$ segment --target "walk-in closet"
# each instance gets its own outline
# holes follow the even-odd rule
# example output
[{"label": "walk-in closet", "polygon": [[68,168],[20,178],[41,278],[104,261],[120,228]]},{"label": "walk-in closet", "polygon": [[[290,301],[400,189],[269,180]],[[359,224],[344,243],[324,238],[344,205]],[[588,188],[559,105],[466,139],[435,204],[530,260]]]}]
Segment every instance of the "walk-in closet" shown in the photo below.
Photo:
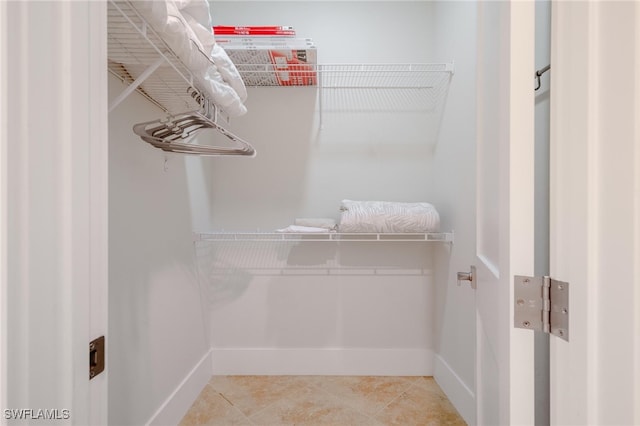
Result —
[{"label": "walk-in closet", "polygon": [[[464,417],[474,412],[468,392],[474,382],[474,295],[468,283],[457,285],[454,272],[469,268],[458,260],[469,255],[474,227],[476,8],[474,2],[321,2],[209,2],[213,25],[285,25],[294,27],[298,37],[312,38],[317,50],[316,85],[288,87],[246,85],[246,113],[230,117],[210,115],[217,126],[198,127],[193,118],[177,115],[202,107],[187,89],[193,83],[171,80],[179,72],[164,59],[154,65],[155,53],[135,27],[143,30],[136,5],[118,1],[109,3],[109,143],[110,369],[109,414],[114,424],[134,424],[160,420],[171,408],[162,405],[183,380],[196,389],[203,376],[224,375],[434,376]],[[348,228],[347,208],[364,201],[434,206],[434,216],[424,230]],[[167,114],[198,129],[190,153],[152,135],[169,135]],[[290,232],[304,218],[327,220],[338,228],[326,233]],[[163,104],[163,91],[182,93],[185,100],[168,97],[179,105]],[[124,93],[141,74],[139,91]],[[217,148],[231,149],[218,155],[206,155]],[[151,50],[141,61],[142,49]]]}]

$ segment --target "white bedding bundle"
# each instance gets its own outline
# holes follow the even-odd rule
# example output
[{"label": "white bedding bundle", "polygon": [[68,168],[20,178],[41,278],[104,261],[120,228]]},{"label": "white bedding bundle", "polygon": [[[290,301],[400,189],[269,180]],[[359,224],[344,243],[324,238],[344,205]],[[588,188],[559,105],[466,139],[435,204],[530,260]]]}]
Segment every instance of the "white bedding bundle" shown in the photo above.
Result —
[{"label": "white bedding bundle", "polygon": [[192,71],[198,80],[199,86],[214,103],[221,108],[231,117],[243,115],[247,112],[244,103],[247,97],[246,87],[237,69],[226,53],[215,41],[215,37],[212,30],[212,23],[207,0],[169,0],[163,1],[151,0],[133,1],[134,6],[185,65]]},{"label": "white bedding bundle", "polygon": [[343,200],[341,206],[341,214],[338,228],[340,232],[367,233],[415,233],[438,232],[440,223],[439,214],[432,204],[424,202],[409,203],[380,201],[363,201]]}]

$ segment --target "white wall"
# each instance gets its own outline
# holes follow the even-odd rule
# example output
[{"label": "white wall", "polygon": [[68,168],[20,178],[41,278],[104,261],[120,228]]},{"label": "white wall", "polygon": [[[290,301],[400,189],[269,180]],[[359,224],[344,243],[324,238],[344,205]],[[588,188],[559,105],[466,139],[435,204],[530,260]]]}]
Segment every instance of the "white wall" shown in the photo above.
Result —
[{"label": "white wall", "polygon": [[430,374],[433,336],[433,286],[429,249],[411,242],[412,251],[393,243],[380,244],[362,243],[339,244],[322,242],[293,244],[277,243],[242,243],[219,245],[208,243],[201,250],[214,261],[203,275],[210,289],[211,317],[211,336],[213,348],[214,372],[221,374],[346,374],[413,375]]},{"label": "white wall", "polygon": [[[431,374],[434,336],[433,309],[432,249],[423,244],[315,243],[291,244],[255,243],[216,245],[206,243],[202,245],[203,258],[211,259],[204,269],[211,305],[211,337],[214,350],[214,371],[219,373],[380,374]],[[316,88],[251,88],[247,105],[250,113],[233,121],[233,129],[257,148],[257,158],[224,158],[207,160],[211,167],[198,176],[209,179],[209,218],[200,217],[200,230],[272,230],[290,225],[296,217],[330,217],[338,220],[340,201],[345,198],[408,201],[428,201],[430,197],[429,169],[432,146],[425,141],[417,119],[403,128],[397,122],[405,117],[389,112],[324,114],[320,124]],[[431,47],[430,4],[422,2],[212,2],[212,15],[216,24],[265,24],[274,22],[295,26],[300,37],[311,37],[316,41],[320,63],[429,62]],[[402,33],[396,38],[376,29],[391,22],[402,22]],[[402,34],[410,34],[423,42],[409,45]]]},{"label": "white wall", "polygon": [[[192,241],[191,204],[184,156],[165,153],[146,144],[132,132],[133,123],[162,118],[164,114],[136,92],[109,114],[109,318],[108,363],[110,370],[109,399],[109,424],[138,425],[152,421],[166,424],[177,423],[210,376],[210,362],[190,375],[200,361],[207,357],[209,346],[205,325]],[[110,75],[109,96],[112,100],[123,88],[120,81]]]},{"label": "white wall", "polygon": [[[379,197],[392,200],[417,200],[429,198],[430,146],[418,132],[423,129],[417,119],[407,128],[397,124],[406,114],[366,113],[350,110],[348,102],[339,114],[324,111],[323,128],[319,129],[319,114],[316,108],[318,92],[313,88],[251,88],[247,104],[249,114],[233,120],[232,124],[237,133],[256,146],[258,156],[254,159],[242,158],[211,160],[211,213],[215,226],[227,229],[272,229],[286,226],[297,216],[319,215],[337,218],[340,200]],[[280,22],[295,26],[298,36],[313,38],[318,48],[319,63],[342,63],[429,62],[431,55],[430,5],[426,2],[337,2],[312,1],[292,2],[214,2],[211,7],[214,24],[235,24]],[[402,29],[397,36],[390,37],[388,31],[379,31],[379,27],[390,23],[401,23]],[[417,43],[408,43],[407,38],[421,41]]]},{"label": "white wall", "polygon": [[[455,271],[468,269],[474,253],[475,75],[475,6],[472,2],[212,2],[212,15],[216,24],[257,24],[278,23],[295,26],[300,36],[315,39],[320,63],[456,62],[438,143],[430,145],[419,127],[395,126],[403,118],[393,113],[368,115],[368,123],[352,115],[350,122],[327,119],[320,130],[314,88],[250,89],[247,115],[232,122],[234,129],[257,147],[256,159],[211,159],[209,202],[210,219],[201,218],[202,229],[271,230],[288,225],[297,216],[324,216],[337,218],[341,198],[433,201],[441,212],[444,230],[456,230],[456,240],[450,254],[447,245],[417,248],[412,245],[361,246],[351,249],[304,244],[294,247],[248,245],[244,247],[205,246],[216,257],[206,269],[220,274],[208,282],[212,307],[212,342],[220,357],[233,348],[244,354],[249,348],[270,349],[309,349],[414,349],[439,354],[438,362],[455,383],[449,390],[465,394],[458,399],[471,404],[474,372],[474,296],[469,287],[455,287]],[[343,272],[327,278],[316,272],[328,266],[374,268],[376,264],[387,267],[425,270],[420,276],[350,277]],[[303,264],[314,271],[300,277],[276,276],[285,268]],[[347,264],[343,259],[357,256],[359,263]],[[401,266],[396,259],[414,259]],[[249,367],[260,370],[260,364]]]}]

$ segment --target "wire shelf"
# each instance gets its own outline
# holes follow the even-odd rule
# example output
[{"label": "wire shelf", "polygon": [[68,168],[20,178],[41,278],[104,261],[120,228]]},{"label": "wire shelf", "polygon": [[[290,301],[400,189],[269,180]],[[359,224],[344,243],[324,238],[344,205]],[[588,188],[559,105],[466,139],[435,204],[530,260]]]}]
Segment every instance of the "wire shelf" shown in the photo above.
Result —
[{"label": "wire shelf", "polygon": [[421,90],[426,89],[435,90],[447,83],[453,71],[453,64],[327,64],[319,66],[321,89],[410,89]]},{"label": "wire shelf", "polygon": [[132,88],[123,92],[110,107],[110,111],[131,91],[136,90],[161,109],[170,114],[213,107],[198,88],[198,84],[192,73],[179,59],[156,32],[139,14],[129,2],[112,0],[108,2],[108,68],[110,72]]},{"label": "wire shelf", "polygon": [[[364,64],[322,64],[278,65],[267,63],[248,64],[235,63],[247,87],[313,86],[321,89],[321,109],[329,111],[349,110],[353,111],[382,110],[437,110],[446,96],[449,81],[454,72],[454,63]],[[108,66],[111,73],[146,97],[153,103],[169,114],[202,109],[220,111],[214,107],[202,90],[198,89],[199,81],[148,23],[143,19],[130,2],[111,0],[108,4]],[[127,90],[110,105],[110,111],[128,94]]]},{"label": "wire shelf", "polygon": [[[207,87],[206,78],[201,72],[196,74],[181,59],[152,27],[153,20],[147,22],[139,12],[151,5],[122,0],[109,0],[108,5],[108,68],[111,73],[123,81],[126,85],[122,92],[109,103],[110,112],[135,90],[168,114],[166,118],[134,125],[134,132],[144,141],[167,152],[212,156],[228,155],[255,156],[255,151],[250,144],[224,127],[222,121],[229,123],[226,113],[213,102],[216,94],[202,89]],[[224,143],[231,141],[230,145],[214,145],[197,143],[195,136],[208,129],[212,129],[225,136]],[[214,66],[213,60],[200,50],[202,63]]]},{"label": "wire shelf", "polygon": [[441,86],[446,85],[454,71],[453,63],[423,64],[317,64],[287,65],[283,66],[271,64],[235,64],[238,70],[242,76],[247,86],[282,86],[283,76],[286,81],[294,80],[288,86],[295,86],[316,85],[322,89],[409,89],[420,90],[425,89],[438,90]]},{"label": "wire shelf", "polygon": [[235,64],[239,71],[247,87],[292,87],[311,86],[319,89],[319,108],[320,126],[324,128],[324,118],[341,117],[345,114],[380,113],[422,113],[423,123],[429,123],[428,129],[433,133],[424,137],[431,141],[436,137],[454,68],[454,63],[408,63],[404,64],[307,64],[282,66],[271,64]]}]

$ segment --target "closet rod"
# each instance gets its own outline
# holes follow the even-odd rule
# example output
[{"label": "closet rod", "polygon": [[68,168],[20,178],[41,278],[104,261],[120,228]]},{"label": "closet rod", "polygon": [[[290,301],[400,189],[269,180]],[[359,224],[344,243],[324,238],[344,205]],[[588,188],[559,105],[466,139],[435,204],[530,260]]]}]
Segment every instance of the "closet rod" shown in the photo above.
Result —
[{"label": "closet rod", "polygon": [[541,88],[541,83],[540,78],[542,75],[543,74],[549,70],[550,70],[550,65],[548,65],[541,69],[536,71],[535,76],[536,80],[536,84],[537,84],[535,89],[536,91]]}]

